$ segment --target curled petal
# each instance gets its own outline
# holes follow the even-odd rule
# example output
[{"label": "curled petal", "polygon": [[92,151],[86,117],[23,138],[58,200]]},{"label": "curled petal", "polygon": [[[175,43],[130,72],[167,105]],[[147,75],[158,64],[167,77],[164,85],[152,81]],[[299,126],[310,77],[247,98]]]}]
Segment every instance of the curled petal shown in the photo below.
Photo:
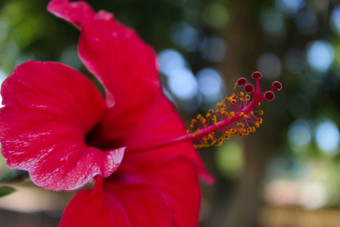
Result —
[{"label": "curled petal", "polygon": [[82,22],[88,18],[92,18],[95,14],[91,7],[86,3],[82,1],[72,2],[67,1],[69,0],[51,0],[48,6],[48,10],[50,11],[57,16],[62,18],[67,21],[71,23],[75,26],[79,28],[81,27]]},{"label": "curled petal", "polygon": [[133,122],[137,122],[139,118],[135,115],[145,114],[153,99],[157,94],[160,88],[156,63],[156,56],[152,48],[143,42],[133,30],[126,27],[114,20],[114,15],[101,11],[92,19],[83,24],[82,31],[79,42],[79,54],[82,61],[89,71],[91,72],[101,81],[108,92],[107,97],[113,96],[115,100],[112,100],[119,110],[116,110],[116,118],[127,113],[129,119]]},{"label": "curled petal", "polygon": [[[106,91],[106,99],[108,107],[117,106],[116,115],[129,114],[127,117],[133,123],[138,121],[137,117],[131,113],[144,113],[148,111],[148,102],[153,99],[155,92],[154,85],[159,89],[158,72],[156,64],[156,56],[152,48],[143,42],[138,36],[135,31],[124,26],[115,20],[112,14],[102,11],[95,14],[85,2],[70,2],[67,0],[52,0],[47,9],[52,13],[76,25],[80,25],[81,35],[79,42],[79,55],[82,61],[89,71],[92,72],[103,85]],[[89,15],[83,12],[90,11]],[[129,104],[134,102],[134,106]]]},{"label": "curled petal", "polygon": [[104,152],[96,148],[88,146],[85,142],[85,136],[89,131],[103,116],[106,110],[104,99],[98,90],[89,79],[75,70],[62,64],[49,62],[36,62],[30,61],[17,67],[12,75],[2,83],[1,93],[4,107],[0,109],[0,132],[1,152],[6,159],[9,167],[29,171],[33,182],[47,189],[58,190],[70,190],[78,188],[86,183],[95,175],[109,176],[117,169],[123,157],[125,148],[113,149]]}]

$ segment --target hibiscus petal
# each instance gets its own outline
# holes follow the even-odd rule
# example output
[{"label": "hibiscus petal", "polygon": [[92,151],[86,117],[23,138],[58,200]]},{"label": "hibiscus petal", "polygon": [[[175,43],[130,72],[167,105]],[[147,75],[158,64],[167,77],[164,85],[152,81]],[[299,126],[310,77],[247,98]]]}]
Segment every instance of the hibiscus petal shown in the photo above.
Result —
[{"label": "hibiscus petal", "polygon": [[[158,71],[156,65],[156,56],[151,47],[145,44],[132,29],[126,27],[115,21],[112,14],[101,11],[91,18],[83,16],[81,19],[81,36],[79,42],[79,55],[84,64],[103,84],[107,92],[107,102],[114,102],[114,106],[110,112],[110,118],[115,120],[114,129],[120,131],[129,131],[130,128],[138,124],[145,114],[149,112],[152,105],[156,97],[161,95],[164,100],[158,79]],[[73,15],[82,10],[82,7],[75,8],[71,7],[71,1],[67,7],[64,0],[62,5],[57,1],[51,1],[48,8],[51,12],[67,20],[72,22]],[[73,12],[69,10],[63,11],[64,6],[68,9],[72,8]]]},{"label": "hibiscus petal", "polygon": [[[192,166],[192,163],[182,156],[170,160],[157,168],[153,165],[147,166],[140,162],[139,155],[129,155],[129,162],[123,162],[118,171],[117,170],[117,175],[122,174],[125,176],[133,176],[132,182],[138,180],[144,182],[161,191],[169,206],[173,212],[173,219],[177,227],[198,226],[199,212],[201,197],[199,182],[197,178],[197,173]],[[161,152],[166,152],[170,150],[161,150]]]},{"label": "hibiscus petal", "polygon": [[17,67],[12,75],[3,82],[1,91],[4,107],[0,109],[0,133],[1,151],[6,160],[9,167],[19,169],[28,170],[33,182],[47,189],[58,190],[71,190],[80,187],[89,181],[95,175],[109,176],[117,169],[123,157],[125,148],[113,149],[105,152],[85,144],[85,136],[103,116],[106,110],[105,102],[101,94],[88,78],[75,70],[62,64],[49,62],[36,62],[30,61]]},{"label": "hibiscus petal", "polygon": [[178,158],[164,165],[157,169],[150,168],[145,169],[137,166],[130,175],[129,171],[119,169],[117,173],[110,177],[103,180],[103,185],[101,185],[102,178],[98,180],[93,188],[80,191],[72,200],[64,212],[60,227],[77,226],[117,226],[121,227],[126,226],[176,226],[181,227],[194,226],[198,226],[198,216],[201,196],[195,170],[194,172],[187,160]]},{"label": "hibiscus petal", "polygon": [[143,183],[127,183],[121,179],[114,182],[109,182],[104,178],[104,186],[101,178],[96,181],[94,188],[80,191],[76,195],[71,201],[65,210],[59,227],[85,227],[100,226],[104,227],[115,226],[119,227],[146,226],[171,226],[172,217],[171,212],[162,194],[148,185]]},{"label": "hibiscus petal", "polygon": [[[95,16],[92,10],[91,17],[82,13],[84,10],[84,5],[76,5],[75,2],[70,2],[66,0],[52,0],[48,6],[48,10],[57,16],[62,18],[72,23],[78,23],[82,32],[79,42],[79,54],[82,61],[89,71],[93,73],[104,86],[106,90],[107,98],[107,103],[112,107],[114,103],[117,106],[116,115],[126,114],[131,124],[139,120],[136,114],[144,113],[148,111],[148,102],[153,99],[155,92],[155,84],[159,90],[158,73],[155,54],[151,47],[145,44],[138,36],[135,31],[124,26],[115,20],[112,14],[102,11],[98,12]],[[87,8],[91,8],[87,4]]]},{"label": "hibiscus petal", "polygon": [[[102,83],[106,89],[107,101],[112,107],[96,130],[96,135],[91,142],[98,147],[109,147],[118,143],[128,147],[151,145],[157,142],[169,140],[185,134],[185,128],[181,120],[173,107],[163,94],[159,81],[155,54],[151,47],[143,42],[135,32],[114,20],[114,15],[101,11],[94,15],[94,11],[90,12],[92,17],[82,14],[84,6],[75,5],[67,0],[52,0],[47,9],[54,14],[72,23],[80,23],[81,35],[79,42],[79,55],[84,64]],[[201,173],[204,179],[211,183],[213,179],[207,172],[192,145],[189,143],[183,150],[173,148],[169,153],[158,155],[158,151],[154,150],[152,155],[160,157],[157,162],[161,163],[182,154],[194,162],[197,170]]]},{"label": "hibiscus petal", "polygon": [[[81,25],[82,21],[86,18],[92,18],[95,14],[91,7],[86,3],[81,1],[73,2],[71,3],[67,0],[54,0],[49,3],[48,8],[51,12],[52,9],[55,15],[64,19],[79,28]],[[66,16],[63,15],[68,15]]]}]

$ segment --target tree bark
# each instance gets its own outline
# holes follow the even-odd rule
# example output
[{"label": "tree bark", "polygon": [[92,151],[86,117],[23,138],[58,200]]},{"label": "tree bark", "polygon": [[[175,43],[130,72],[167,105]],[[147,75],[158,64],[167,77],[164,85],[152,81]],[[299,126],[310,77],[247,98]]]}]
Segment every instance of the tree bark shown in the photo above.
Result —
[{"label": "tree bark", "polygon": [[[265,116],[263,126],[254,133],[244,139],[244,167],[241,176],[231,189],[231,183],[224,178],[220,178],[216,188],[214,210],[212,216],[209,226],[220,227],[252,227],[259,226],[258,221],[258,214],[261,208],[262,201],[261,196],[264,176],[267,165],[272,153],[271,142],[273,135],[271,132],[269,116]],[[241,0],[237,1],[231,1],[229,6],[230,18],[229,23],[223,35],[228,47],[228,53],[227,60],[220,66],[228,86],[231,89],[237,78],[241,76],[245,76],[250,79],[251,73],[255,71],[258,57],[263,51],[263,40],[261,30],[259,27],[258,11],[260,7],[256,6],[254,1]],[[228,193],[227,195],[222,193]]]}]

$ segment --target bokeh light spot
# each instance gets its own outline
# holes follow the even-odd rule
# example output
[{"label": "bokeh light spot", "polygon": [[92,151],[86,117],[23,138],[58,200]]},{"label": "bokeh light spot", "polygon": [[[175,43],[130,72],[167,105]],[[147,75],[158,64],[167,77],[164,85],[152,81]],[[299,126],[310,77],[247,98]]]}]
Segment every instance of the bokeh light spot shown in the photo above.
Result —
[{"label": "bokeh light spot", "polygon": [[185,68],[186,64],[186,62],[183,56],[177,51],[173,49],[165,49],[158,54],[158,57],[160,72],[167,76],[171,75],[173,71],[179,68]]},{"label": "bokeh light spot", "polygon": [[228,143],[224,143],[222,146],[217,149],[216,156],[216,163],[219,170],[224,176],[229,178],[232,177],[237,177],[240,172],[242,169],[244,163],[243,162],[243,148],[240,143],[233,141],[229,141]]},{"label": "bokeh light spot", "polygon": [[7,38],[8,32],[8,28],[6,22],[2,20],[0,20],[0,44]]},{"label": "bokeh light spot", "polygon": [[279,59],[276,55],[269,53],[265,53],[261,55],[258,60],[258,70],[263,73],[263,75],[264,77],[273,78],[277,77],[280,73],[282,68],[281,63]]},{"label": "bokeh light spot", "polygon": [[284,20],[284,16],[280,12],[273,8],[265,8],[267,9],[263,9],[260,13],[260,22],[261,26],[265,33],[271,36],[275,36],[276,37],[281,36],[285,34]]},{"label": "bokeh light spot", "polygon": [[326,153],[331,154],[338,153],[339,151],[337,148],[339,144],[340,137],[338,128],[333,121],[329,120],[326,120],[326,121],[319,123],[316,128],[315,137],[317,146],[321,149]]},{"label": "bokeh light spot", "polygon": [[334,51],[332,46],[327,42],[318,40],[319,41],[313,41],[313,42],[309,44],[309,46],[307,50],[307,60],[311,68],[319,72],[323,72],[327,71],[330,67],[334,59]]},{"label": "bokeh light spot", "polygon": [[224,42],[222,39],[215,37],[212,37],[205,39],[202,43],[200,47],[201,54],[204,59],[208,61],[214,62],[218,62],[222,60],[225,56],[226,52],[226,47]]},{"label": "bokeh light spot", "polygon": [[223,82],[220,75],[215,69],[211,68],[204,68],[197,73],[197,78],[199,90],[202,95],[203,95],[204,101],[210,102],[214,102],[218,100],[219,99],[221,95],[221,91],[223,87]]},{"label": "bokeh light spot", "polygon": [[289,127],[288,134],[288,140],[291,147],[295,150],[302,150],[306,148],[309,144],[311,141],[312,136],[311,129],[309,125],[306,121],[302,120],[297,120]]},{"label": "bokeh light spot", "polygon": [[312,10],[305,10],[300,12],[299,12],[295,19],[295,22],[298,29],[302,34],[309,35],[315,34],[318,30],[318,22],[317,18],[315,14]]},{"label": "bokeh light spot", "polygon": [[[2,82],[6,79],[7,76],[4,71],[0,70],[0,92],[1,90],[1,86]],[[2,97],[0,94],[0,107],[3,107],[2,102]]]},{"label": "bokeh light spot", "polygon": [[214,28],[219,29],[223,28],[227,22],[228,16],[227,9],[222,5],[217,3],[213,3],[209,5],[204,9],[203,16],[205,23],[209,25]]},{"label": "bokeh light spot", "polygon": [[74,68],[79,69],[82,63],[81,62],[78,56],[78,53],[77,46],[68,46],[63,52],[60,57],[60,62],[64,63],[65,64],[73,67]]},{"label": "bokeh light spot", "polygon": [[177,98],[185,100],[191,99],[195,97],[197,93],[198,89],[198,86],[197,81],[193,74],[190,70],[183,68],[179,68],[175,70],[174,70],[169,77],[168,80],[169,87],[171,91]]},{"label": "bokeh light spot", "polygon": [[173,42],[180,47],[189,52],[196,51],[199,46],[201,40],[201,36],[202,36],[200,32],[187,23],[183,22],[178,22],[170,28],[170,34]]},{"label": "bokeh light spot", "polygon": [[327,191],[323,183],[317,182],[310,182],[304,184],[301,189],[301,204],[308,209],[317,209],[322,207],[327,203],[328,195]]},{"label": "bokeh light spot", "polygon": [[305,6],[305,0],[276,0],[275,3],[276,3],[276,7],[283,12],[289,14],[293,14],[297,12],[302,8]]},{"label": "bokeh light spot", "polygon": [[330,24],[332,28],[336,33],[340,34],[340,6],[336,6],[332,12],[330,19]]}]

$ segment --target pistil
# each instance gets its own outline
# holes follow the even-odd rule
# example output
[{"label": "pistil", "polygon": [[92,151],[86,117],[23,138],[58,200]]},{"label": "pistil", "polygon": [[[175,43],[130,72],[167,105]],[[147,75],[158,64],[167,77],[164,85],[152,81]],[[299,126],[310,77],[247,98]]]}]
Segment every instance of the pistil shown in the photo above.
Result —
[{"label": "pistil", "polygon": [[[218,103],[215,111],[211,109],[204,117],[200,113],[196,118],[192,120],[186,135],[158,143],[147,146],[135,147],[128,147],[126,151],[139,151],[155,149],[179,143],[193,141],[196,148],[205,147],[215,145],[220,146],[225,139],[229,139],[231,135],[241,136],[241,137],[253,132],[259,127],[263,120],[260,116],[263,115],[263,111],[254,109],[264,101],[271,101],[275,99],[274,90],[282,90],[282,84],[278,81],[273,82],[272,89],[264,92],[261,91],[260,83],[259,81],[262,77],[261,73],[257,72],[253,72],[252,77],[256,82],[256,88],[244,78],[239,78],[235,84],[234,91],[236,87],[243,87],[243,92],[238,93],[234,92],[232,96],[225,98],[224,102]],[[250,94],[251,94],[253,98],[250,102]]]}]

